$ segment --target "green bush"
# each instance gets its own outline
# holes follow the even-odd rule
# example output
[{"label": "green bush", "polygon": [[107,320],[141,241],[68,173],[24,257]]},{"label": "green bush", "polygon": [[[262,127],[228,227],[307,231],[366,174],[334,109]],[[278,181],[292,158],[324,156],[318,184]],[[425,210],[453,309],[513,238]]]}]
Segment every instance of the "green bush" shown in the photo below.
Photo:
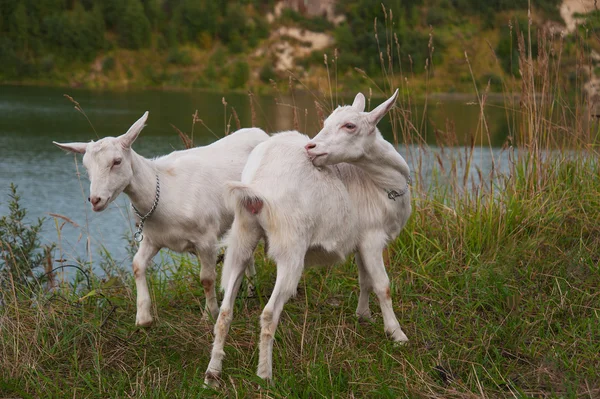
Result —
[{"label": "green bush", "polygon": [[[513,23],[512,34],[509,27],[505,26],[501,29],[499,42],[496,48],[496,53],[505,72],[517,76],[519,73],[519,62],[518,39],[518,35],[523,34],[527,34],[527,28],[528,24],[527,20],[517,20]],[[537,58],[538,49],[537,34],[537,29],[534,24],[531,29],[531,37],[535,39],[531,41],[532,57]]]},{"label": "green bush", "polygon": [[449,18],[447,11],[441,8],[437,7],[430,7],[427,12],[426,19],[426,24],[434,27],[442,25],[447,23]]},{"label": "green bush", "polygon": [[494,92],[503,92],[504,87],[503,86],[503,79],[499,76],[495,74],[491,73],[487,73],[480,77],[480,82],[483,87],[486,87],[489,81],[490,86],[490,90]]},{"label": "green bush", "polygon": [[246,84],[249,79],[250,75],[250,68],[247,62],[243,61],[236,61],[233,66],[231,72],[229,82],[229,87],[232,89],[243,88]]},{"label": "green bush", "polygon": [[35,275],[48,259],[52,259],[51,254],[56,244],[46,245],[41,245],[39,235],[42,229],[44,219],[40,219],[34,224],[28,224],[25,219],[28,211],[20,206],[20,197],[17,193],[17,187],[11,183],[9,196],[8,213],[0,218],[0,291],[5,290],[12,284],[16,286],[25,286],[35,280]]},{"label": "green bush", "polygon": [[66,11],[52,14],[44,19],[43,28],[46,33],[45,41],[49,44],[49,46],[64,57],[89,61],[93,59],[99,50],[103,49],[105,44],[104,33],[105,29],[101,14],[98,9],[91,11],[85,11],[81,5],[77,5],[73,11]]},{"label": "green bush", "polygon": [[206,32],[213,37],[217,32],[217,25],[219,18],[218,2],[212,1],[203,2],[195,0],[182,0],[174,12],[174,18],[175,25],[179,31],[181,40],[194,43],[202,32]]},{"label": "green bush", "polygon": [[192,56],[190,54],[187,50],[182,50],[177,48],[173,48],[169,53],[167,58],[167,62],[171,64],[183,66],[190,66],[193,62]]},{"label": "green bush", "polygon": [[117,29],[119,36],[119,46],[129,49],[139,49],[148,46],[150,42],[150,24],[144,12],[144,9],[139,0],[125,0],[125,4],[123,9],[123,13],[120,17],[117,24]]},{"label": "green bush", "polygon": [[292,22],[301,28],[312,31],[319,32],[323,32],[331,30],[335,27],[327,18],[323,17],[307,17],[289,8],[286,8],[282,11],[281,18],[283,21]]},{"label": "green bush", "polygon": [[46,75],[50,74],[54,71],[55,65],[55,58],[54,56],[50,54],[43,57],[40,61],[40,72]]},{"label": "green bush", "polygon": [[110,56],[109,56],[105,58],[104,59],[102,63],[102,71],[105,72],[109,72],[113,70],[116,64],[114,57]]},{"label": "green bush", "polygon": [[271,63],[266,63],[261,69],[259,73],[259,77],[261,81],[265,83],[269,83],[271,79],[272,80],[276,80],[277,79],[277,75]]}]

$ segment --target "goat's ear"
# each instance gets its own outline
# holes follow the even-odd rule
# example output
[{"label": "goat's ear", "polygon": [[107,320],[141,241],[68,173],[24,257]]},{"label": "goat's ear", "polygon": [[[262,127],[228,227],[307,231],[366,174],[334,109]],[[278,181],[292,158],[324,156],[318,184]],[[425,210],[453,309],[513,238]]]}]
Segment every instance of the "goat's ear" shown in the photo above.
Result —
[{"label": "goat's ear", "polygon": [[359,112],[364,112],[365,108],[365,98],[363,94],[359,92],[356,96],[353,102],[352,107],[356,109]]},{"label": "goat's ear", "polygon": [[60,143],[53,141],[54,142],[52,143],[61,149],[68,152],[74,153],[85,154],[88,143],[73,142],[75,143]]},{"label": "goat's ear", "polygon": [[390,98],[370,112],[368,114],[368,118],[369,122],[373,125],[377,125],[381,119],[385,116],[393,106],[395,102],[398,95],[398,88]]},{"label": "goat's ear", "polygon": [[120,136],[119,139],[124,148],[130,148],[133,143],[136,139],[144,127],[148,116],[148,111],[146,111],[141,118],[136,121],[129,129],[126,133]]}]

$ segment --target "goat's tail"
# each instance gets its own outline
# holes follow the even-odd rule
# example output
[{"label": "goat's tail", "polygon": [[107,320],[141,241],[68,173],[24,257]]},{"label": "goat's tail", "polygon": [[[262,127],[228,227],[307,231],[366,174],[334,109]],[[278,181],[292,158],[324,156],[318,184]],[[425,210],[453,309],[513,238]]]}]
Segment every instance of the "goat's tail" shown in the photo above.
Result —
[{"label": "goat's tail", "polygon": [[230,201],[229,206],[235,210],[236,215],[240,212],[246,211],[252,215],[259,215],[266,205],[265,201],[262,197],[246,184],[239,182],[227,182],[227,196]]},{"label": "goat's tail", "polygon": [[[268,212],[270,208],[267,204],[264,198],[247,185],[240,182],[232,182],[226,182],[226,197],[228,201],[227,205],[229,209],[234,210],[236,221],[231,229],[224,238],[223,242],[227,247],[226,259],[223,265],[221,276],[221,289],[225,289],[230,277],[231,271],[230,269],[235,262],[246,261],[253,262],[253,252],[259,239],[263,236],[263,231],[257,216],[262,213]],[[232,262],[227,261],[228,256],[232,256]],[[230,252],[232,248],[236,249]]]}]

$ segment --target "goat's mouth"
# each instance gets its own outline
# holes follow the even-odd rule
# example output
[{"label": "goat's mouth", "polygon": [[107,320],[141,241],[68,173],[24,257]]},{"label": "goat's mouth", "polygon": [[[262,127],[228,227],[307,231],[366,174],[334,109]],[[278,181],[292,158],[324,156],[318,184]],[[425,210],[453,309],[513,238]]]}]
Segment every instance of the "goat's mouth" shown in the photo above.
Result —
[{"label": "goat's mouth", "polygon": [[309,158],[313,165],[322,164],[328,153],[324,152],[326,153],[313,154],[315,153],[308,153]]},{"label": "goat's mouth", "polygon": [[106,209],[108,206],[110,202],[110,198],[97,204],[96,205],[92,205],[92,210],[95,212],[100,212]]}]

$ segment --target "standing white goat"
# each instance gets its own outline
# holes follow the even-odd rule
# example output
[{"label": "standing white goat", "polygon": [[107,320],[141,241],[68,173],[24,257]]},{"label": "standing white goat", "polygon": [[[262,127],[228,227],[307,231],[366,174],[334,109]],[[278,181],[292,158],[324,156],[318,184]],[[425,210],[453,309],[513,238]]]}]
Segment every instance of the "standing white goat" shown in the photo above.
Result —
[{"label": "standing white goat", "polygon": [[[160,158],[149,160],[136,153],[131,147],[145,125],[148,115],[147,111],[126,133],[118,137],[108,137],[88,143],[53,143],[63,150],[84,154],[83,161],[90,179],[90,201],[94,211],[100,212],[123,191],[129,196],[139,225],[135,238],[141,243],[133,259],[133,269],[137,290],[137,304],[136,325],[149,326],[153,320],[150,310],[151,304],[145,273],[148,264],[161,248],[168,248],[174,251],[195,253],[201,264],[200,278],[207,298],[203,317],[217,317],[218,307],[215,290],[216,264],[219,238],[229,229],[233,220],[233,209],[228,207],[224,200],[225,182],[229,180],[239,180],[244,166],[251,151],[270,136],[258,128],[242,129],[210,145],[171,153]],[[247,273],[253,276],[255,270],[251,264]]]},{"label": "standing white goat", "polygon": [[205,381],[209,385],[217,384],[222,368],[224,342],[232,319],[233,305],[245,267],[252,261],[253,252],[260,238],[266,236],[269,244],[268,254],[277,263],[277,276],[273,292],[261,316],[261,331],[257,374],[262,378],[271,378],[273,337],[285,303],[294,294],[305,265],[341,262],[354,251],[359,273],[360,293],[356,314],[362,318],[370,318],[369,293],[374,290],[380,303],[386,333],[395,341],[403,342],[408,340],[401,328],[392,308],[389,279],[385,270],[382,252],[389,241],[397,236],[412,213],[409,188],[410,172],[408,165],[391,144],[384,140],[376,126],[393,105],[397,96],[397,90],[393,96],[371,112],[364,112],[365,98],[359,92],[352,106],[339,107],[327,119],[321,132],[312,140],[296,131],[276,134],[253,150],[243,171],[241,183],[230,183],[230,195],[235,204],[235,218],[229,234],[221,284],[225,294],[214,330],[215,339]]}]

